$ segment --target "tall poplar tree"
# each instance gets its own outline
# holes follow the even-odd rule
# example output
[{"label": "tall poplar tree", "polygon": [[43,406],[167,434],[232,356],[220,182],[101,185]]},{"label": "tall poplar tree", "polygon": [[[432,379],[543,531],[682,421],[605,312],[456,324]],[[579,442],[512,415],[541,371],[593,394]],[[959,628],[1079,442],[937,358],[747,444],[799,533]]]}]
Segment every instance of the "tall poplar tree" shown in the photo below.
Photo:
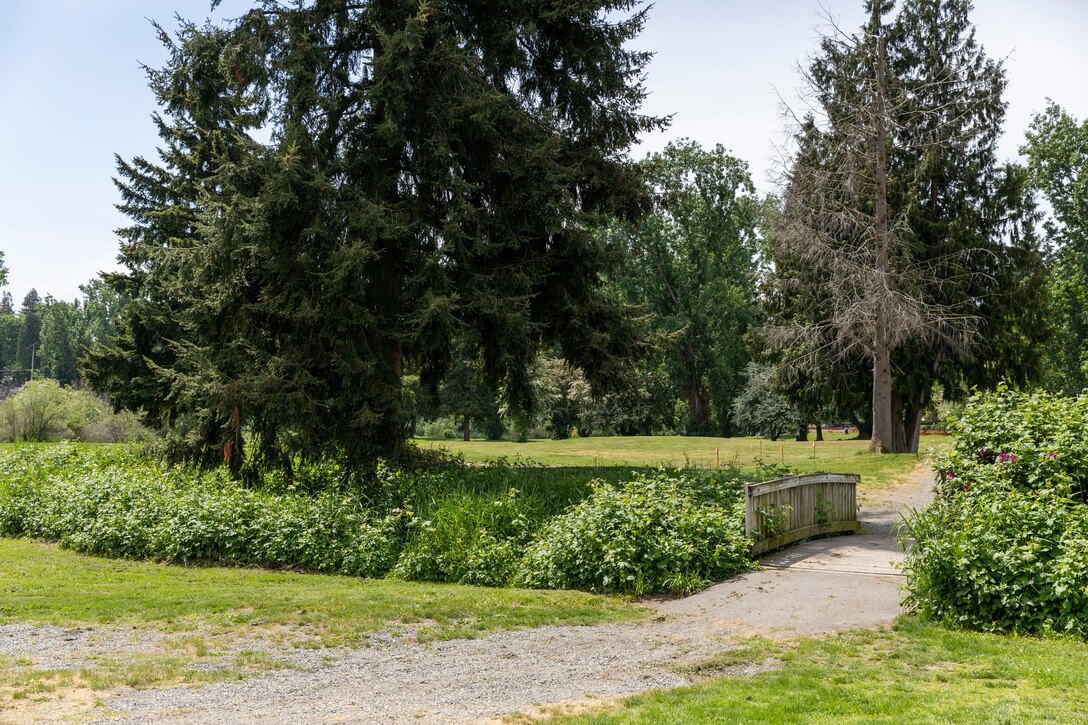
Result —
[{"label": "tall poplar tree", "polygon": [[1088,385],[1088,119],[1078,120],[1052,101],[1044,111],[1035,115],[1027,133],[1026,143],[1020,151],[1028,157],[1033,185],[1047,200],[1052,213],[1046,224],[1048,238],[1054,245],[1054,271],[1049,293],[1049,310],[1056,332],[1047,349],[1046,386],[1068,395],[1080,394]]},{"label": "tall poplar tree", "polygon": [[[334,1],[290,5],[267,1],[224,27],[185,27],[168,66],[151,78],[169,118],[161,132],[187,135],[180,147],[199,148],[200,169],[174,157],[130,177],[136,236],[154,229],[153,254],[128,261],[130,282],[146,274],[144,294],[134,285],[130,309],[157,295],[149,310],[164,363],[151,365],[129,340],[118,346],[137,372],[134,384],[160,390],[176,422],[183,413],[216,423],[196,437],[210,450],[216,444],[237,469],[243,430],[252,434],[254,459],[267,465],[287,465],[292,456],[342,455],[354,465],[397,453],[403,442],[401,377],[417,369],[425,386],[434,387],[449,370],[454,337],[469,340],[487,382],[500,386],[513,409],[530,404],[528,367],[540,349],[554,344],[599,387],[616,382],[642,342],[633,316],[601,293],[601,280],[618,255],[591,231],[608,215],[634,215],[648,205],[643,183],[625,153],[640,132],[663,124],[638,113],[646,54],[625,49],[646,19],[633,0],[473,2]],[[180,211],[181,234],[161,234],[156,208]],[[156,188],[165,198],[144,200],[142,188]]]}]

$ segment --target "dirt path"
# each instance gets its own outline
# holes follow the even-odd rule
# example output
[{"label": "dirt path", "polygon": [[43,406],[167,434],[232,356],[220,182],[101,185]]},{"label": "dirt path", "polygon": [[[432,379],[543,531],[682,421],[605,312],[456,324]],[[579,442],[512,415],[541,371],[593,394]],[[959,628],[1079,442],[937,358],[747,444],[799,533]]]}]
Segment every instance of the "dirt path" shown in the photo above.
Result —
[{"label": "dirt path", "polygon": [[[890,622],[900,613],[900,577],[892,565],[903,556],[896,549],[891,530],[902,508],[925,505],[931,473],[919,469],[908,482],[862,498],[861,518],[867,534],[810,542],[762,560],[763,569],[731,580],[688,598],[647,603],[661,613],[648,623],[586,627],[550,627],[494,634],[482,639],[419,644],[410,639],[376,635],[368,646],[336,653],[272,649],[292,667],[236,682],[142,690],[123,689],[103,698],[94,722],[156,723],[351,722],[416,723],[461,723],[493,720],[511,712],[530,711],[541,705],[619,696],[644,690],[687,684],[683,669],[736,645],[739,636],[756,635],[790,637]],[[32,655],[55,666],[86,656],[66,629],[0,626],[0,656]],[[120,652],[152,646],[143,637],[104,630],[88,635],[96,648]],[[759,671],[750,666],[739,673]]]}]

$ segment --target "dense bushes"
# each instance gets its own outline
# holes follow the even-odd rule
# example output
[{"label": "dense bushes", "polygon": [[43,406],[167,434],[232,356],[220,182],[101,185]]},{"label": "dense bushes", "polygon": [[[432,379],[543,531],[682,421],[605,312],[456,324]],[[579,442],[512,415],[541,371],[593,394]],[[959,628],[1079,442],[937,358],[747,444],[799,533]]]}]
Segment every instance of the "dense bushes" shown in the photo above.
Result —
[{"label": "dense bushes", "polygon": [[954,446],[937,460],[938,496],[933,505],[910,520],[905,534],[916,540],[906,563],[909,598],[914,607],[945,622],[988,631],[1063,632],[1088,637],[1088,506],[1085,502],[1085,485],[1088,480],[1088,397],[1069,399],[1038,393],[1029,395],[1001,389],[996,394],[975,397],[952,427]]},{"label": "dense bushes", "polygon": [[511,584],[624,592],[689,591],[749,567],[737,475],[711,471],[677,477],[664,472],[620,483],[596,481],[588,487],[589,469],[536,469],[527,467],[446,465],[415,473],[379,468],[378,481],[363,493],[340,488],[343,477],[336,465],[300,468],[291,483],[274,476],[249,489],[218,472],[198,474],[183,468],[159,466],[125,449],[60,444],[22,447],[0,457],[0,535],[50,539],[81,552],[176,562],[210,562],[289,567],[346,574],[501,586]]},{"label": "dense bushes", "polygon": [[[701,487],[687,477],[647,476],[618,484],[593,482],[591,495],[567,512],[549,521],[529,550],[521,566],[518,581],[532,587],[591,589],[597,591],[619,591],[639,595],[650,592],[688,592],[703,588],[709,583],[751,568],[743,522],[743,499],[736,495],[730,506],[702,500],[696,494],[707,482],[704,476]],[[740,488],[735,479],[720,483],[735,492]]]},{"label": "dense bushes", "polygon": [[0,441],[44,441],[64,439],[75,439],[94,442],[120,442],[135,439],[148,433],[135,415],[126,411],[114,414],[105,402],[88,391],[62,387],[57,381],[46,379],[28,382],[12,396],[0,401]]},{"label": "dense bushes", "polygon": [[318,496],[267,493],[245,489],[221,475],[194,475],[179,469],[160,469],[123,450],[91,452],[72,445],[25,448],[0,458],[0,535],[49,539],[80,552],[181,562],[197,561],[297,567],[318,571],[373,576],[388,571],[407,529],[407,514],[391,510],[379,515],[355,501],[330,491]]}]

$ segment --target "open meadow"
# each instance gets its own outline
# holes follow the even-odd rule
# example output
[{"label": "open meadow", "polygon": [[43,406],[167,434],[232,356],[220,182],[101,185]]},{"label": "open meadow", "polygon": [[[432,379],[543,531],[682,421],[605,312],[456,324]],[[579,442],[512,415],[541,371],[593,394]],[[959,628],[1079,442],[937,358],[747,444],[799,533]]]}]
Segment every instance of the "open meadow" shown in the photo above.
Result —
[{"label": "open meadow", "polygon": [[862,487],[877,487],[900,481],[914,469],[929,451],[943,449],[948,436],[922,436],[919,454],[900,454],[872,455],[868,449],[869,443],[838,433],[825,432],[825,442],[799,442],[790,438],[774,441],[752,437],[625,436],[553,439],[532,439],[526,442],[446,439],[418,439],[414,442],[422,448],[444,450],[469,462],[484,462],[502,459],[527,465],[592,467],[628,469],[645,467],[694,468],[734,467],[752,471],[760,464],[786,467],[797,473],[817,472],[856,473],[862,475]]}]

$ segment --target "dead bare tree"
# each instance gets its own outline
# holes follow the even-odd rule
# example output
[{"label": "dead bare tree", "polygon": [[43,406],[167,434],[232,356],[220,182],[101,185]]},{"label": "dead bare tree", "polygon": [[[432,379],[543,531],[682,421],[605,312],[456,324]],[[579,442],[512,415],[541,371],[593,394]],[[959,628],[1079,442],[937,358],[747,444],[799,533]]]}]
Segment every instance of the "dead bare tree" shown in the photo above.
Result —
[{"label": "dead bare tree", "polygon": [[[946,143],[959,127],[956,116],[966,104],[949,103],[943,108],[919,105],[915,100],[941,84],[940,97],[953,99],[972,90],[963,78],[948,74],[902,82],[888,75],[887,30],[882,17],[892,4],[872,1],[869,22],[858,34],[846,34],[835,25],[821,42],[822,54],[802,73],[813,102],[809,112],[795,119],[798,148],[783,175],[783,205],[768,234],[775,267],[774,284],[779,295],[806,294],[821,314],[777,321],[765,330],[770,346],[791,352],[788,364],[799,369],[818,367],[830,359],[860,354],[872,362],[872,451],[903,452],[917,446],[917,422],[897,422],[893,402],[893,353],[903,346],[922,341],[967,361],[977,350],[979,325],[976,301],[968,297],[947,302],[930,291],[970,273],[962,249],[939,258],[917,259],[911,254],[914,233],[908,220],[910,209],[889,204],[889,150],[924,155],[933,144]],[[945,130],[939,133],[911,134],[902,132],[924,125]]]}]

